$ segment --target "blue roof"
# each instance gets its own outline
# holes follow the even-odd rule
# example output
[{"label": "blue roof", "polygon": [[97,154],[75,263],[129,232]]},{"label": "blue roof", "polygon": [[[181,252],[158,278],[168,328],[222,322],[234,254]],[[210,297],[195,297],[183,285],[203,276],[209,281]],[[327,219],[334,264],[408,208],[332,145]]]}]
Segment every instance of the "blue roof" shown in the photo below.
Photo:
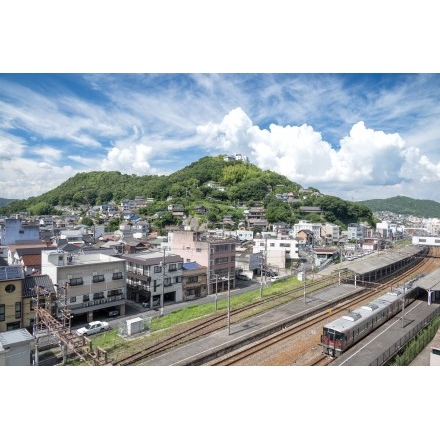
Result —
[{"label": "blue roof", "polygon": [[190,270],[199,269],[203,267],[204,266],[202,266],[196,262],[186,262],[188,263],[183,263],[183,270]]}]

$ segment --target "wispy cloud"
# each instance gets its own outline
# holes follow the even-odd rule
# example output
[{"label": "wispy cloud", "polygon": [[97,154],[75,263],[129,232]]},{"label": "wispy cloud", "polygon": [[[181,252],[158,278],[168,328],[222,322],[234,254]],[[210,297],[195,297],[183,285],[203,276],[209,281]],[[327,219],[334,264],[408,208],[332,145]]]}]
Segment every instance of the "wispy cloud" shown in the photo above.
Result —
[{"label": "wispy cloud", "polygon": [[[97,170],[117,170],[129,174],[169,174],[205,155],[227,153],[244,153],[259,167],[276,171],[303,185],[316,187],[324,193],[355,200],[403,195],[440,200],[432,191],[432,184],[440,180],[440,152],[437,147],[440,134],[438,130],[440,91],[440,75],[434,74],[342,74],[157,74],[17,75],[0,75],[0,152],[1,156],[0,197],[23,198],[39,195],[59,185],[77,172]],[[10,185],[11,179],[22,181],[25,185]]]}]

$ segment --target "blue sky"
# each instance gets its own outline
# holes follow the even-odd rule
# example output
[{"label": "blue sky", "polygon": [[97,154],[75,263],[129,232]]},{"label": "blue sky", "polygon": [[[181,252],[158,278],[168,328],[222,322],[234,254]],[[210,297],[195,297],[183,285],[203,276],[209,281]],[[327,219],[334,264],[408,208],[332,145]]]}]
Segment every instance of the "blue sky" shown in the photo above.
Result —
[{"label": "blue sky", "polygon": [[25,198],[39,195],[54,188],[78,172],[115,170],[129,174],[169,174],[207,155],[242,153],[255,165],[278,172],[305,187],[314,186],[324,193],[355,201],[371,198],[385,198],[399,195],[440,201],[440,196],[432,190],[440,180],[440,75],[435,74],[150,74],[0,74],[0,198]]},{"label": "blue sky", "polygon": [[[440,77],[429,45],[438,42],[436,14],[430,13],[431,3],[421,0],[415,10],[412,4],[399,4],[399,8],[373,0],[365,3],[361,15],[348,9],[350,1],[296,3],[294,13],[282,14],[283,1],[254,2],[252,10],[243,2],[211,2],[209,9],[203,1],[165,2],[143,9],[134,9],[136,2],[128,0],[122,9],[118,2],[107,2],[104,16],[101,6],[78,1],[65,18],[49,0],[37,4],[28,2],[26,15],[21,14],[22,2],[10,4],[0,34],[4,44],[0,56],[0,197],[21,199],[45,194],[79,172],[116,170],[128,174],[169,174],[207,155],[244,153],[259,168],[273,170],[306,187],[312,186],[327,194],[354,201],[400,195],[440,201],[440,194],[433,190],[440,179],[439,126]],[[59,20],[53,20],[54,11],[58,13]]]}]

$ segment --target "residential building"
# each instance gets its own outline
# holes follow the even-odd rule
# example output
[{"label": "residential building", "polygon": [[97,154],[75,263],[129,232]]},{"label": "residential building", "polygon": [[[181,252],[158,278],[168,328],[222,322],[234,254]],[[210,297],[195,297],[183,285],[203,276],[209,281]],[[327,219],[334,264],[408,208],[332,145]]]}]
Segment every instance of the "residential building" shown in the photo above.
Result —
[{"label": "residential building", "polygon": [[340,227],[337,225],[331,223],[327,223],[323,225],[322,224],[321,231],[322,237],[325,244],[329,245],[338,243],[340,234]]},{"label": "residential building", "polygon": [[236,233],[236,237],[241,241],[252,241],[254,236],[254,234],[252,230],[237,230]]},{"label": "residential building", "polygon": [[24,272],[22,266],[0,266],[0,332],[8,331],[23,328],[23,303],[22,299],[23,293],[23,288]]},{"label": "residential building", "polygon": [[348,240],[355,240],[361,242],[362,242],[366,234],[366,227],[359,223],[350,223],[348,226],[347,230],[347,234]]},{"label": "residential building", "polygon": [[207,267],[201,265],[195,262],[189,262],[187,263],[183,263],[182,287],[183,293],[183,300],[190,300],[205,296],[207,295]]},{"label": "residential building", "polygon": [[126,272],[125,263],[123,259],[105,254],[95,250],[94,253],[82,253],[74,254],[56,250],[42,250],[42,273],[49,275],[55,285],[58,289],[58,293],[62,295],[66,306],[74,316],[85,315],[88,322],[93,321],[95,312],[107,309],[117,308],[121,316],[125,314],[126,290]]},{"label": "residential building", "polygon": [[0,224],[0,244],[5,245],[15,244],[21,242],[29,242],[33,241],[35,242],[40,241],[40,227],[38,223],[32,224],[26,224],[19,218],[8,218],[10,219],[5,219],[3,224]]},{"label": "residential building", "polygon": [[281,269],[286,268],[286,262],[290,260],[296,260],[299,258],[298,251],[299,247],[297,239],[287,238],[280,239],[275,237],[267,238],[255,238],[254,241],[253,254],[260,253],[265,257],[265,264],[269,267]]},{"label": "residential building", "polygon": [[19,265],[23,267],[26,275],[28,275],[36,272],[41,273],[41,251],[49,248],[56,249],[56,247],[43,245],[41,242],[33,244],[11,245],[8,246],[8,253],[7,257],[8,265]]},{"label": "residential building", "polygon": [[263,231],[267,231],[269,225],[265,217],[265,211],[264,207],[254,206],[244,211],[245,217],[246,215],[247,229],[251,229],[255,227],[260,227]]},{"label": "residential building", "polygon": [[322,227],[321,223],[312,223],[306,220],[301,220],[293,225],[289,234],[296,239],[300,231],[310,231],[311,235],[307,238],[313,239],[313,244],[319,245],[321,240],[321,227]]},{"label": "residential building", "polygon": [[159,299],[161,304],[168,303],[175,303],[183,301],[182,284],[182,270],[183,260],[181,256],[174,254],[168,254],[164,251],[142,252],[130,254],[124,254],[121,258],[125,261],[127,277],[127,288],[128,298],[137,302],[150,302],[150,307],[152,307],[154,301]]},{"label": "residential building", "polygon": [[174,231],[169,233],[168,245],[170,246],[171,251],[177,253],[182,256],[184,262],[196,262],[203,266],[207,266],[208,282],[208,294],[214,293],[213,287],[217,282],[217,288],[221,282],[220,288],[224,290],[228,288],[228,275],[229,277],[229,288],[235,287],[235,255],[236,239],[231,237],[224,238],[210,235],[203,232],[198,232],[190,230],[183,231]]},{"label": "residential building", "polygon": [[82,228],[78,229],[68,229],[60,231],[59,239],[64,240],[68,240],[66,241],[70,244],[74,244],[80,246],[85,244],[84,237],[83,238],[84,233]]}]

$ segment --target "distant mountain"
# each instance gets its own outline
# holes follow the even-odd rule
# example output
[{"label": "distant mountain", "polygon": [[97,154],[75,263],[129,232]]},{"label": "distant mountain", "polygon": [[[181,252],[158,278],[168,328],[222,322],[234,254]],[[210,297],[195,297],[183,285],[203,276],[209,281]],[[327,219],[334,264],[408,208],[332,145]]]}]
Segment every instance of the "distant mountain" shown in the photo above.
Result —
[{"label": "distant mountain", "polygon": [[19,199],[10,199],[0,198],[0,207],[4,206],[8,204],[18,200]]},{"label": "distant mountain", "polygon": [[357,202],[370,208],[373,212],[384,211],[388,211],[396,214],[409,215],[426,218],[440,218],[440,203],[430,200],[420,200],[402,196],[391,197],[393,198],[381,199],[374,199]]}]

